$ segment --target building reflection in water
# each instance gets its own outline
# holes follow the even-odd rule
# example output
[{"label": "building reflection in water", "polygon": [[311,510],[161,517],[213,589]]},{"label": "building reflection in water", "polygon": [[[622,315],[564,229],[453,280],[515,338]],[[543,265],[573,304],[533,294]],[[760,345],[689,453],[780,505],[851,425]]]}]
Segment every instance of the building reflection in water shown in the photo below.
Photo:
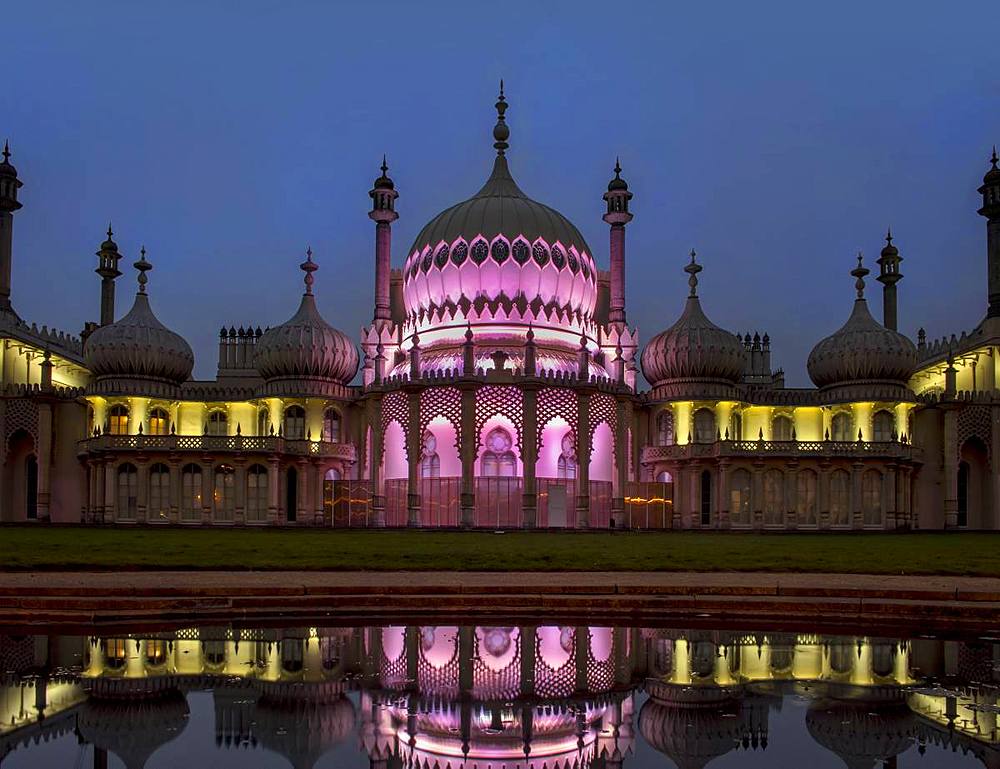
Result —
[{"label": "building reflection in water", "polygon": [[363,628],[249,629],[207,628],[114,637],[33,636],[0,638],[0,759],[44,740],[70,734],[93,749],[94,767],[105,767],[113,753],[130,769],[143,768],[153,754],[181,735],[189,723],[187,692],[212,691],[217,747],[235,751],[263,747],[284,756],[297,769],[311,769],[324,754],[353,740],[377,769],[616,769],[631,759],[637,737],[683,769],[699,769],[734,751],[762,752],[781,735],[771,735],[768,722],[790,696],[808,702],[804,725],[810,737],[852,769],[896,766],[896,757],[912,747],[940,746],[967,756],[971,766],[999,767],[997,643],[967,642],[573,626],[391,626]]}]

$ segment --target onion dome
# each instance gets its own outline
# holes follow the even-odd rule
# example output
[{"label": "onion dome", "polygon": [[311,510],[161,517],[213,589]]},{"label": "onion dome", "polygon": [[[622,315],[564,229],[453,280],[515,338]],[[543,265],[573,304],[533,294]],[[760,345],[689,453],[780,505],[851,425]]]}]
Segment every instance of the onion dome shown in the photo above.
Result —
[{"label": "onion dome", "polygon": [[689,275],[690,292],[682,314],[672,326],[650,340],[643,351],[641,361],[643,373],[659,397],[677,398],[690,397],[727,397],[733,395],[733,389],[742,378],[745,368],[745,347],[736,336],[712,323],[703,312],[697,293],[698,273],[703,269],[696,261],[696,254],[692,249],[690,262],[684,269]]},{"label": "onion dome", "polygon": [[360,362],[357,350],[349,337],[326,322],[318,311],[312,289],[314,279],[312,273],[318,269],[309,248],[306,261],[299,266],[305,274],[305,291],[296,314],[284,323],[265,332],[256,343],[255,365],[266,382],[266,395],[323,395],[340,394],[356,373]]},{"label": "onion dome", "polygon": [[622,170],[619,159],[617,157],[614,169],[615,176],[608,184],[608,192],[620,191],[624,191],[628,190],[628,186],[626,182],[620,175]]},{"label": "onion dome", "polygon": [[156,751],[179,736],[188,723],[189,710],[185,696],[177,689],[169,689],[150,696],[109,698],[93,698],[87,701],[78,716],[77,727],[83,740],[97,747],[111,752],[119,757],[127,769],[142,769]]},{"label": "onion dome", "polygon": [[266,692],[256,705],[255,732],[261,744],[266,748],[286,757],[295,769],[312,769],[320,757],[350,736],[355,726],[356,715],[353,703],[343,695],[341,685],[332,683],[297,684],[279,689],[274,693]]},{"label": "onion dome", "polygon": [[735,749],[749,727],[740,702],[725,690],[715,687],[706,687],[710,698],[699,704],[686,702],[668,703],[649,698],[639,713],[639,731],[648,744],[671,759],[679,769],[702,769],[711,762]]},{"label": "onion dome", "polygon": [[373,185],[374,190],[394,190],[394,182],[387,175],[388,168],[385,154],[380,168],[381,174],[375,181]]},{"label": "onion dome", "polygon": [[403,268],[403,292],[405,312],[423,330],[440,318],[453,317],[457,310],[477,324],[475,319],[509,318],[514,307],[522,317],[530,314],[533,324],[565,329],[568,316],[577,320],[576,326],[593,315],[597,294],[597,272],[591,250],[578,229],[559,212],[528,197],[513,180],[506,157],[510,132],[505,120],[507,105],[502,85],[496,106],[498,117],[493,133],[497,152],[491,176],[475,195],[441,212],[422,229],[415,240]]},{"label": "onion dome", "polygon": [[193,351],[183,337],[164,326],[153,313],[146,290],[147,277],[145,273],[153,268],[143,247],[139,260],[132,265],[138,270],[138,289],[132,309],[119,321],[99,328],[89,335],[84,346],[84,360],[94,379],[90,387],[91,392],[101,394],[121,393],[170,397],[177,397],[179,385],[190,378],[194,363]]},{"label": "onion dome", "polygon": [[847,400],[858,397],[911,398],[907,383],[917,362],[917,353],[914,344],[904,335],[886,328],[872,317],[864,297],[864,278],[869,272],[862,264],[862,256],[858,254],[858,265],[851,273],[856,279],[857,296],[851,315],[845,324],[833,334],[820,341],[810,353],[807,365],[809,374],[815,385],[834,398]]},{"label": "onion dome", "polygon": [[839,756],[849,769],[869,769],[906,751],[913,743],[917,733],[916,719],[904,700],[887,705],[862,701],[855,702],[827,700],[814,703],[806,713],[806,724],[808,732],[817,743]]}]

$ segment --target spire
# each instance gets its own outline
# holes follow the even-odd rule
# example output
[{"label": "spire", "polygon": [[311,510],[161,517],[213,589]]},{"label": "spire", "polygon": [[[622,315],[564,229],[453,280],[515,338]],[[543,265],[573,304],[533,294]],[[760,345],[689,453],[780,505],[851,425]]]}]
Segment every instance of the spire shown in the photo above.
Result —
[{"label": "spire", "polygon": [[387,176],[388,167],[385,153],[383,155],[382,162],[380,167],[381,175],[375,179],[373,190],[369,195],[374,198],[377,191],[382,190],[394,190],[394,184],[392,179]]},{"label": "spire", "polygon": [[152,264],[146,260],[146,251],[143,245],[140,251],[140,259],[133,264],[134,268],[138,270],[138,275],[137,279],[139,287],[138,294],[146,294],[146,286],[148,279],[146,272],[153,268]]},{"label": "spire", "polygon": [[863,266],[863,254],[859,251],[857,255],[858,266],[849,273],[856,278],[855,286],[857,293],[857,300],[864,301],[864,295],[865,283],[864,278],[871,272]]},{"label": "spire", "polygon": [[998,163],[1000,163],[1000,157],[998,157],[996,145],[993,145],[992,154],[990,159],[992,170],[998,170]]},{"label": "spire", "polygon": [[305,273],[304,282],[306,287],[305,294],[312,295],[312,287],[314,280],[312,273],[319,269],[317,264],[313,263],[311,247],[307,247],[306,255],[307,257],[306,261],[300,264],[300,269]]},{"label": "spire", "polygon": [[[623,191],[627,191],[628,187],[626,181],[621,178],[621,172],[622,170],[619,158],[616,156],[616,162],[613,170],[614,174],[614,178],[608,183],[608,192]],[[629,200],[632,196],[631,194],[628,196]]]},{"label": "spire", "polygon": [[693,248],[690,253],[690,263],[684,267],[684,271],[690,275],[688,282],[690,289],[689,298],[697,298],[698,273],[704,268],[696,262],[696,252]]},{"label": "spire", "polygon": [[501,79],[498,99],[495,105],[497,112],[497,122],[493,130],[493,134],[495,141],[494,146],[499,156],[504,156],[506,150],[509,146],[508,141],[510,135],[510,131],[505,121],[505,113],[508,106],[504,94],[504,87],[503,80]]},{"label": "spire", "polygon": [[[3,162],[8,163],[11,154],[9,148],[9,140],[5,140],[3,152]],[[994,147],[994,167],[995,165],[995,149]]]}]

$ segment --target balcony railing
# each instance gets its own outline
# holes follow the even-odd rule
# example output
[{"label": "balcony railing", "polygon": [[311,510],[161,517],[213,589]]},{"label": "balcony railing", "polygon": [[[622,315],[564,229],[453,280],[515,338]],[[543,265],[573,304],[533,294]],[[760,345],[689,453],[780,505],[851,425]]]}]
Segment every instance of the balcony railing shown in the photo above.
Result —
[{"label": "balcony railing", "polygon": [[909,460],[918,456],[920,451],[910,444],[897,441],[771,441],[767,440],[745,441],[718,440],[710,443],[690,443],[681,445],[649,446],[643,448],[641,462],[648,463],[663,460],[682,460],[696,458],[741,457],[762,455],[769,456],[806,457],[884,458]]},{"label": "balcony railing", "polygon": [[356,450],[353,444],[337,443],[299,439],[290,439],[278,436],[212,436],[170,435],[164,436],[142,435],[112,435],[107,434],[80,441],[80,453],[116,452],[122,451],[175,452],[195,451],[202,452],[259,453],[286,454],[340,459],[352,462],[356,460]]}]

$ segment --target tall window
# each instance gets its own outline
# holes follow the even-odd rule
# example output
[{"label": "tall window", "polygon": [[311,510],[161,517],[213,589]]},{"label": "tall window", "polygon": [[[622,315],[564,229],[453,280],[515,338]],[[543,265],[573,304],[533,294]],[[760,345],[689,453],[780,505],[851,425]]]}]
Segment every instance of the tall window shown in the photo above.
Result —
[{"label": "tall window", "polygon": [[187,464],[182,468],[181,477],[182,482],[181,487],[182,494],[181,503],[181,520],[190,522],[201,521],[203,504],[202,497],[202,472],[200,466],[193,464]]},{"label": "tall window", "polygon": [[326,409],[324,413],[322,441],[332,443],[339,443],[341,440],[341,418],[338,410],[332,407]]},{"label": "tall window", "polygon": [[270,430],[270,422],[269,413],[266,408],[259,408],[257,416],[257,436],[265,436],[269,434]]},{"label": "tall window", "polygon": [[831,439],[835,441],[850,441],[857,437],[851,435],[851,418],[849,414],[841,412],[833,416],[831,424]]},{"label": "tall window", "polygon": [[37,504],[38,496],[38,465],[36,456],[30,453],[25,459],[25,511],[26,519],[31,520],[36,520],[38,516]]},{"label": "tall window", "polygon": [[219,410],[215,410],[210,413],[208,421],[208,429],[207,434],[213,436],[223,436],[227,435],[227,415],[225,411]]},{"label": "tall window", "polygon": [[876,470],[871,469],[864,472],[862,476],[862,509],[864,526],[877,526],[882,525],[882,474]]},{"label": "tall window", "polygon": [[230,465],[221,465],[215,469],[213,498],[216,521],[227,522],[232,522],[235,506],[235,497],[234,493],[235,479],[235,471]]},{"label": "tall window", "polygon": [[751,475],[747,470],[740,468],[732,472],[730,479],[730,514],[732,523],[747,525],[751,524]]},{"label": "tall window", "polygon": [[576,440],[575,432],[570,430],[562,437],[561,444],[561,453],[557,460],[557,477],[561,479],[576,479],[577,475]]},{"label": "tall window", "polygon": [[715,416],[713,410],[706,408],[701,408],[696,411],[694,415],[694,421],[695,441],[699,443],[710,443],[715,441],[717,437],[717,432]]},{"label": "tall window", "polygon": [[120,466],[118,470],[118,494],[117,517],[123,520],[135,520],[137,513],[138,483],[138,475],[136,467],[131,464],[127,463]]},{"label": "tall window", "polygon": [[300,406],[294,405],[287,408],[284,413],[284,421],[283,434],[286,439],[295,440],[300,440],[305,438],[305,410]]},{"label": "tall window", "polygon": [[770,469],[765,472],[763,477],[764,495],[764,524],[777,525],[783,524],[784,508],[784,475],[780,470]]},{"label": "tall window", "polygon": [[772,441],[783,441],[787,442],[792,440],[793,424],[791,419],[787,416],[781,415],[774,418],[772,422]]},{"label": "tall window", "polygon": [[246,522],[263,522],[267,520],[268,504],[268,471],[263,465],[255,464],[248,468],[247,477]]},{"label": "tall window", "polygon": [[817,475],[812,469],[802,469],[797,474],[797,509],[798,519],[801,524],[813,526],[817,524]]},{"label": "tall window", "polygon": [[116,404],[109,409],[109,432],[113,435],[126,435],[128,432],[128,417],[129,413],[127,407],[121,404]]},{"label": "tall window", "polygon": [[668,408],[661,412],[657,418],[657,445],[662,446],[668,446],[675,444],[674,420],[672,411]]},{"label": "tall window", "polygon": [[440,477],[440,458],[436,450],[436,437],[430,430],[426,430],[423,435],[422,450],[420,462],[420,476],[423,478],[436,478]]},{"label": "tall window", "polygon": [[835,470],[830,477],[830,503],[831,525],[845,526],[850,524],[850,476],[846,470]]},{"label": "tall window", "polygon": [[149,503],[147,519],[152,520],[166,520],[168,516],[170,507],[170,471],[166,464],[156,463],[149,468]]},{"label": "tall window", "polygon": [[513,477],[516,473],[516,460],[512,448],[513,443],[510,433],[502,427],[496,427],[486,436],[485,449],[482,455],[481,466],[481,475],[485,477]]},{"label": "tall window", "polygon": [[880,410],[873,415],[873,441],[878,442],[889,442],[893,440],[893,435],[894,419],[891,412],[884,410]]},{"label": "tall window", "polygon": [[149,413],[149,427],[148,434],[156,436],[164,436],[168,434],[169,430],[169,416],[166,410],[159,408],[153,408]]}]

